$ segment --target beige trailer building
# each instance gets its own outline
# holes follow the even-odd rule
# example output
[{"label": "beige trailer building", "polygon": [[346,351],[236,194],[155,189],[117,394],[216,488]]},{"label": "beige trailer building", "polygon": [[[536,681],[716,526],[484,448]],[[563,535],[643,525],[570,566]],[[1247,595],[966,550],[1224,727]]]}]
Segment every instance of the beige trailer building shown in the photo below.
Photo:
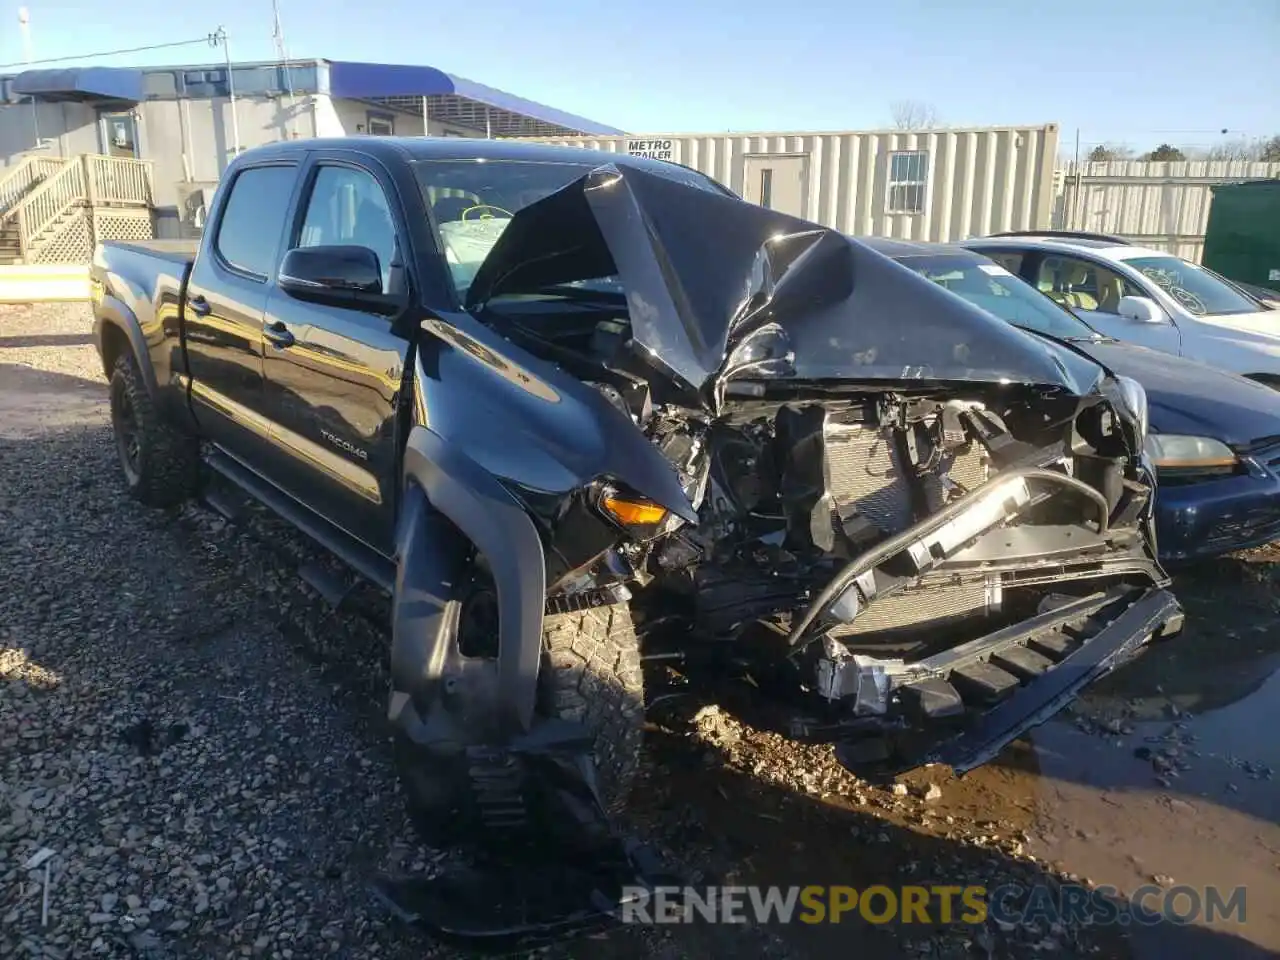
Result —
[{"label": "beige trailer building", "polygon": [[1053,211],[1055,161],[1058,148],[1057,124],[1028,127],[815,133],[645,134],[605,137],[538,137],[546,142],[655,157],[680,163],[709,175],[748,200],[849,233],[943,242],[1000,231],[1047,228]]}]

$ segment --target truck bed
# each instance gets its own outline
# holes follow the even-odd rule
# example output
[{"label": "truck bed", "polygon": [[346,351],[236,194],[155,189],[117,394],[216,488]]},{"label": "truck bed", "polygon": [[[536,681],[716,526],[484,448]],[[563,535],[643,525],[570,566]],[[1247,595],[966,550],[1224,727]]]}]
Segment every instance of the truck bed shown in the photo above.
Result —
[{"label": "truck bed", "polygon": [[194,260],[199,246],[199,238],[187,239],[118,240],[105,241],[104,245],[138,252],[176,264],[184,265]]}]

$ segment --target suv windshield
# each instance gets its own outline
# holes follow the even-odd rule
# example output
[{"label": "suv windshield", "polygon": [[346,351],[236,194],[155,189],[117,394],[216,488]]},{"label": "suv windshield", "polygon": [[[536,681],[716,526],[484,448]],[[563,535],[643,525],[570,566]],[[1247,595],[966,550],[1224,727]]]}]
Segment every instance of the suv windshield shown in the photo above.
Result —
[{"label": "suv windshield", "polygon": [[[474,159],[428,160],[414,162],[415,173],[426,204],[430,208],[458,298],[463,300],[480,265],[517,212],[583,176],[600,165],[599,158],[585,153],[583,163]],[[726,192],[720,185],[701,174],[676,164],[649,164],[645,170],[712,192]],[[606,280],[573,283],[569,286],[616,289],[617,285]]]},{"label": "suv windshield", "polygon": [[1157,285],[1187,311],[1197,316],[1214,316],[1258,312],[1261,306],[1212,273],[1199,266],[1172,256],[1157,256],[1126,259],[1124,263],[1142,274]]},{"label": "suv windshield", "polygon": [[995,263],[965,255],[907,256],[899,262],[973,304],[1011,324],[1062,339],[1097,339],[1100,335],[1083,321]]}]

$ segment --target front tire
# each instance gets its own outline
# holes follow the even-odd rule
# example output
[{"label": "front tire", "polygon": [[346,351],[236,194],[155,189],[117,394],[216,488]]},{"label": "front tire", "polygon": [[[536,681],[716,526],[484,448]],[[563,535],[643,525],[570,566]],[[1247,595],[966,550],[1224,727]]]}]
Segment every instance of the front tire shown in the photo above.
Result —
[{"label": "front tire", "polygon": [[545,715],[583,723],[591,733],[601,801],[609,813],[620,813],[639,771],[644,719],[644,692],[638,640],[628,603],[623,602],[576,612],[549,616],[544,620],[544,642],[538,694],[539,710]]},{"label": "front tire", "polygon": [[199,472],[199,451],[196,439],[161,419],[147,390],[134,357],[127,351],[116,360],[110,380],[110,412],[117,452],[130,494],[146,505],[156,507],[172,507],[191,497],[197,491]]},{"label": "front tire", "polygon": [[[639,770],[643,735],[644,701],[639,645],[629,606],[625,602],[569,613],[545,616],[536,708],[539,716],[573,721],[585,725],[592,738],[598,792],[602,806],[611,814],[621,811]],[[464,754],[432,755],[398,731],[394,739],[394,754],[400,780],[406,792],[409,815],[423,841],[438,848],[466,841],[476,808],[470,765]],[[472,656],[491,643],[496,635],[496,619],[467,612],[477,598],[473,592],[466,600],[450,600],[458,608],[446,614],[458,627],[455,642]],[[470,623],[482,637],[465,636]]]}]

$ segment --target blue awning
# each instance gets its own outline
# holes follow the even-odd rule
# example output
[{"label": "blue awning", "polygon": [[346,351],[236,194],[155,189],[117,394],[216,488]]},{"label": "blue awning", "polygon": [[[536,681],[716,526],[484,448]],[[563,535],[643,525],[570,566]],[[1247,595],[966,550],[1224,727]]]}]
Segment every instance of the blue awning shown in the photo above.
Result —
[{"label": "blue awning", "polygon": [[329,92],[332,97],[373,100],[406,97],[460,98],[533,120],[541,124],[561,128],[563,132],[605,136],[622,135],[624,131],[463,78],[451,75],[430,66],[381,64],[343,61],[329,61]]},{"label": "blue awning", "polygon": [[14,76],[11,85],[12,95],[31,96],[49,100],[119,100],[139,102],[143,99],[143,72],[137,69],[98,67],[28,70]]}]

